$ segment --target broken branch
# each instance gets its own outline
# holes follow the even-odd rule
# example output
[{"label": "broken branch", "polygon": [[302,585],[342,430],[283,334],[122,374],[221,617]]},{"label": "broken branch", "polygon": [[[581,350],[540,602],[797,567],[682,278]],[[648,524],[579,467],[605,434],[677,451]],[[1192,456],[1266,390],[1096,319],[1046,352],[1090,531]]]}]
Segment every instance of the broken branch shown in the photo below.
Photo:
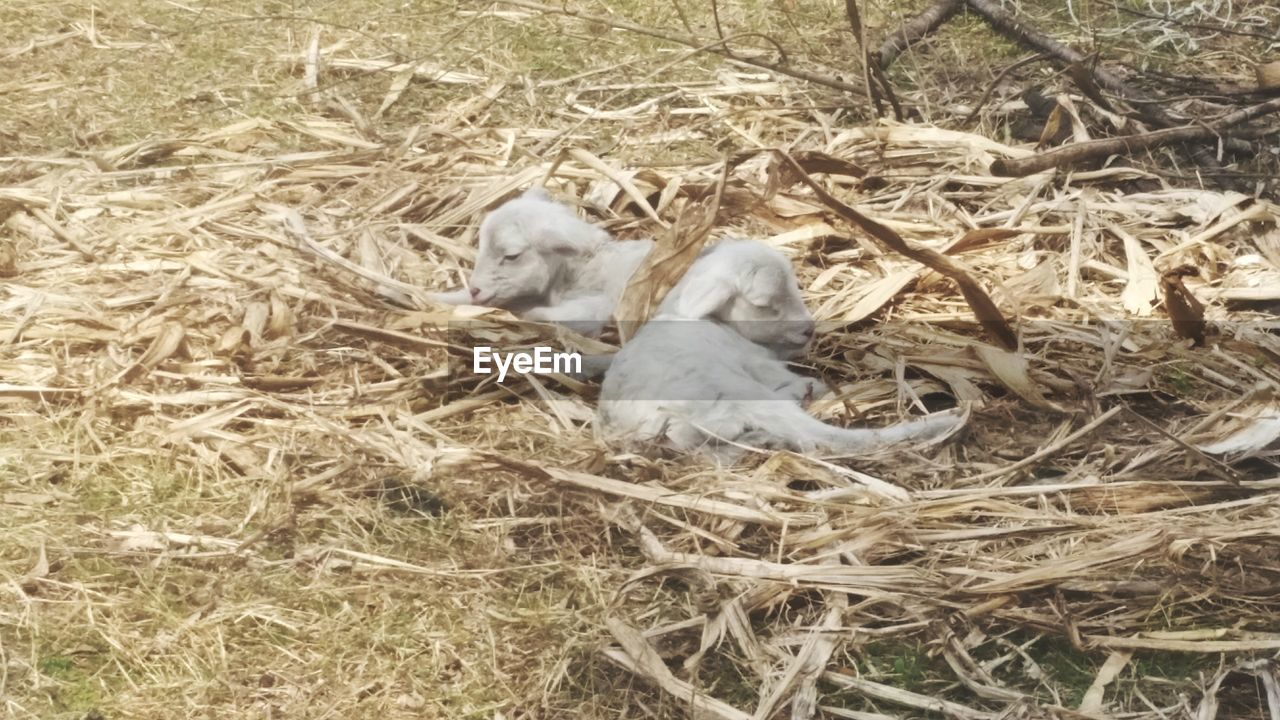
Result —
[{"label": "broken branch", "polygon": [[918,15],[904,23],[899,29],[888,34],[875,54],[881,68],[888,68],[900,53],[936,30],[956,13],[963,3],[963,0],[940,0]]},{"label": "broken branch", "polygon": [[1012,350],[1018,347],[1017,336],[1008,321],[981,287],[958,262],[932,249],[909,244],[894,230],[860,213],[833,196],[810,176],[792,156],[781,149],[773,148],[771,152],[775,154],[797,178],[811,188],[824,204],[848,222],[858,227],[895,252],[921,263],[955,282],[983,328],[1005,348]]},{"label": "broken branch", "polygon": [[[1045,35],[1025,25],[1011,13],[990,0],[966,0],[967,5],[986,20],[995,30],[1020,43],[1047,55],[1068,66],[1077,65],[1084,67],[1088,61],[1084,54]],[[1136,101],[1151,100],[1148,97],[1133,90],[1122,79],[1105,68],[1097,67],[1092,69],[1092,75],[1100,85],[1126,100]],[[1146,104],[1136,108],[1135,113],[1143,119],[1159,127],[1172,127],[1183,124],[1153,104]]]},{"label": "broken branch", "polygon": [[1129,153],[1174,143],[1209,139],[1229,134],[1231,128],[1266,114],[1280,111],[1280,98],[1275,98],[1266,102],[1228,114],[1212,124],[1171,128],[1123,137],[1103,139],[1064,146],[1037,155],[1021,158],[1002,158],[992,162],[991,171],[994,175],[1007,176],[1025,176],[1051,168],[1062,167],[1115,154]]}]

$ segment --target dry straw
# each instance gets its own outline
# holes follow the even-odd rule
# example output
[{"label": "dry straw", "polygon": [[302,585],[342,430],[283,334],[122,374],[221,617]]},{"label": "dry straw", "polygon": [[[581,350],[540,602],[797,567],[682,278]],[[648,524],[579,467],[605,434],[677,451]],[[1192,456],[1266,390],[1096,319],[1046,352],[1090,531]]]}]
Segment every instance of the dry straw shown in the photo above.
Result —
[{"label": "dry straw", "polygon": [[[0,193],[4,279],[0,302],[0,401],[14,413],[94,428],[96,447],[45,448],[44,458],[158,453],[187,458],[215,477],[270,484],[311,502],[343,502],[326,490],[367,463],[400,470],[414,482],[467,502],[505,487],[556,501],[502,510],[511,523],[574,515],[630,539],[621,545],[567,535],[598,563],[640,574],[632,584],[605,573],[609,615],[584,642],[703,718],[908,717],[923,712],[962,717],[1210,717],[1229,673],[1262,677],[1273,717],[1277,606],[1280,478],[1275,473],[1280,342],[1274,314],[1280,290],[1275,206],[1242,195],[1160,187],[1129,168],[1011,179],[990,176],[989,164],[1028,152],[966,133],[888,124],[809,135],[804,147],[844,164],[810,170],[825,191],[966,275],[1014,325],[1019,348],[993,347],[953,282],[856,232],[762,154],[731,167],[625,168],[578,149],[553,162],[512,165],[509,130],[369,139],[352,123],[313,118],[283,124],[251,120],[198,137],[144,142],[76,161],[28,158]],[[735,470],[612,454],[591,436],[591,387],[545,379],[497,385],[455,372],[469,344],[549,341],[599,348],[562,331],[519,324],[500,312],[434,308],[423,292],[457,284],[468,270],[476,221],[497,202],[541,181],[624,236],[655,234],[714,193],[722,193],[712,235],[757,236],[790,254],[824,330],[811,362],[834,391],[816,410],[834,423],[888,423],[950,398],[974,405],[966,435],[943,446],[848,460],[761,455]],[[244,524],[212,537],[176,518],[168,527],[119,527],[97,519],[97,550],[138,555],[233,555],[266,568]],[[1149,652],[1232,654],[1194,698],[1151,706],[1111,690],[1135,657]],[[1107,662],[1075,708],[1040,687],[1031,646],[1058,640]],[[282,561],[317,571],[468,577],[462,569],[372,554],[333,543]],[[1181,281],[1204,305],[1213,331],[1200,348],[1177,336],[1161,305],[1160,273],[1187,264],[1196,270]],[[955,682],[912,689],[876,663],[872,643],[911,645]],[[733,120],[766,146],[793,120],[774,112]],[[670,91],[713,114],[723,107],[717,87],[693,84]],[[696,578],[687,597],[648,571],[666,567]],[[438,74],[431,67],[350,63],[347,71]],[[739,676],[751,695],[727,692],[705,668]],[[556,688],[573,669],[560,663],[544,683]],[[5,495],[34,518],[42,502]]]}]

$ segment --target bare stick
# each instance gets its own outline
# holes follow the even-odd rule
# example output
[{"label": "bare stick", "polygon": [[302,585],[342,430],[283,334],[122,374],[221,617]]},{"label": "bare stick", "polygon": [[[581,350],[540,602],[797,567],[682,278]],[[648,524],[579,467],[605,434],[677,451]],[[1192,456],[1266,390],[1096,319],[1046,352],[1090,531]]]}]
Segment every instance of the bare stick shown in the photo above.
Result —
[{"label": "bare stick", "polygon": [[1184,126],[1124,137],[1104,139],[1063,146],[1038,155],[1015,159],[997,159],[991,166],[991,172],[996,175],[1007,176],[1027,176],[1050,168],[1066,166],[1114,154],[1129,153],[1174,143],[1215,138],[1228,133],[1232,127],[1269,113],[1280,111],[1280,97],[1230,114],[1209,125]]},{"label": "bare stick", "polygon": [[[711,0],[712,11],[717,37],[722,40],[726,39],[723,30],[719,13],[717,0]],[[726,50],[728,49],[727,43],[725,46]]]},{"label": "bare stick", "polygon": [[1055,442],[1050,443],[1036,452],[1008,466],[976,474],[965,479],[968,483],[992,478],[1019,470],[1035,464],[1059,451],[1092,432],[1123,410],[1126,406],[1118,405],[1094,419],[1079,429]]},{"label": "bare stick", "polygon": [[877,85],[873,80],[871,74],[871,65],[866,55],[864,39],[864,32],[860,18],[860,13],[856,4],[856,0],[845,0],[846,14],[850,24],[853,36],[863,54],[863,77],[870,98],[874,106],[877,119],[883,116],[883,106],[881,94]]},{"label": "bare stick", "polygon": [[963,0],[938,0],[935,4],[902,25],[899,29],[888,34],[875,54],[882,69],[888,67],[901,52],[936,30],[954,15],[963,3]]},{"label": "bare stick", "polygon": [[866,61],[874,77],[894,111],[895,119],[900,122],[904,120],[904,115],[899,101],[889,82],[887,75],[874,54],[870,52],[865,52]]},{"label": "bare stick", "polygon": [[[968,6],[984,18],[998,31],[1016,41],[1045,53],[1067,65],[1076,84],[1088,95],[1096,94],[1098,87],[1105,88],[1130,104],[1132,114],[1146,122],[1159,128],[1177,127],[1186,123],[1161,109],[1165,101],[1136,91],[1117,75],[1102,67],[1091,67],[1084,54],[1026,26],[992,0],[965,0]],[[1189,152],[1200,165],[1213,169],[1222,168],[1215,154],[1207,147],[1192,147]],[[1248,152],[1251,148],[1241,141],[1230,139],[1227,144],[1236,152]]]},{"label": "bare stick", "polygon": [[679,0],[672,0],[672,3],[681,22],[687,33],[692,35],[694,31],[690,22]]},{"label": "bare stick", "polygon": [[854,36],[863,55],[864,79],[875,107],[877,117],[883,117],[882,97],[888,100],[893,109],[896,120],[902,121],[904,117],[900,104],[876,55],[872,54],[867,47],[865,27],[861,22],[860,13],[855,0],[845,0],[846,12]]}]

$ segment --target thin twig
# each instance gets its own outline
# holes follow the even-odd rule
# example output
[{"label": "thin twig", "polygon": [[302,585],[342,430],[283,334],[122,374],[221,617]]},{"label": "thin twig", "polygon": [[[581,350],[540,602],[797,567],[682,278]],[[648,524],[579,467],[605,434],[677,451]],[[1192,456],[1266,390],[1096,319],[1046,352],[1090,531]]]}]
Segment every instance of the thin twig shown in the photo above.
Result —
[{"label": "thin twig", "polygon": [[966,482],[972,482],[989,479],[1017,471],[1034,464],[1050,456],[1092,432],[1126,408],[1122,405],[1117,405],[1074,432],[1056,442],[1051,443],[1038,451],[1008,466],[966,477]]},{"label": "thin twig", "polygon": [[860,13],[855,0],[845,0],[846,15],[850,24],[852,33],[863,56],[863,78],[874,107],[875,113],[877,118],[883,117],[884,111],[880,89],[872,77],[871,63],[865,49],[865,31],[860,18]]},{"label": "thin twig", "polygon": [[[725,37],[720,19],[718,7],[718,0],[711,0],[711,7],[713,16],[713,20],[717,36],[717,37],[723,41]],[[728,50],[727,45],[725,50]]]},{"label": "thin twig", "polygon": [[867,95],[867,88],[848,83],[832,76],[748,57],[734,55],[725,49],[715,50],[725,41],[718,41],[708,46],[696,37],[659,30],[627,21],[609,17],[584,13],[575,10],[547,5],[529,0],[498,0],[502,3],[531,10],[577,18],[687,46],[718,54],[736,61],[783,75],[846,92]]},{"label": "thin twig", "polygon": [[1009,74],[1018,69],[1029,64],[1049,58],[1047,53],[1038,53],[1017,61],[1004,68],[987,87],[974,106],[964,119],[964,123],[971,122],[990,97],[997,87]]},{"label": "thin twig", "polygon": [[[992,0],[966,0],[967,4],[1001,34],[1053,58],[1067,65],[1085,65],[1088,59],[1084,54],[1027,26],[1007,10]],[[1090,72],[1100,85],[1124,99],[1135,98],[1143,100],[1146,96],[1131,89],[1124,80],[1102,67],[1095,67]],[[1183,124],[1159,107],[1151,106],[1138,110],[1137,114],[1145,120],[1159,127],[1172,127]]]},{"label": "thin twig", "polygon": [[692,26],[679,0],[671,0],[673,6],[680,20],[686,31],[691,35],[694,33]]},{"label": "thin twig", "polygon": [[1210,465],[1209,471],[1221,479],[1234,485],[1240,485],[1240,474],[1229,465],[1207,454],[1168,431],[1153,421],[1141,415],[1131,407],[1126,404],[1122,405],[1129,415],[1141,423]]}]

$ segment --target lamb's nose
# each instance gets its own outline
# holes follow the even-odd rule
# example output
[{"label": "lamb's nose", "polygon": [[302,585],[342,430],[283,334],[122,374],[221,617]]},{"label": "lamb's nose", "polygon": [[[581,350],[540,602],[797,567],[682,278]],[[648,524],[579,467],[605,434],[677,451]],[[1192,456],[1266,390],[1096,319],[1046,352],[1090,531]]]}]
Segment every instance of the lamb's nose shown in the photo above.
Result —
[{"label": "lamb's nose", "polygon": [[813,324],[810,324],[804,328],[803,333],[804,337],[808,340],[810,340],[814,337],[815,331]]},{"label": "lamb's nose", "polygon": [[478,297],[481,292],[479,288],[475,287],[470,287],[470,294],[472,298]]}]

